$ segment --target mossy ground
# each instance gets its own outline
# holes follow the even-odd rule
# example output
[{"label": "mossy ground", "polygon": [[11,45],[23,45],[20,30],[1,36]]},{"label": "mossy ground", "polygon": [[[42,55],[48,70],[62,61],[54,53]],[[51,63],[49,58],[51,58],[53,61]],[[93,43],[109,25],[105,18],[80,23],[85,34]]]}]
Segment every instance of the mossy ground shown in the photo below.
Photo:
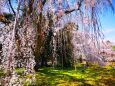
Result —
[{"label": "mossy ground", "polygon": [[[62,69],[45,68],[43,68],[39,69],[39,70],[38,74],[42,74],[40,75],[45,77],[47,78],[43,78],[47,81],[48,86],[115,86],[115,69],[114,69],[110,67],[103,68],[95,67],[83,68],[85,67],[77,67],[76,70],[72,69],[67,69],[67,68],[62,70]],[[38,80],[39,82],[39,79]]]},{"label": "mossy ground", "polygon": [[[25,86],[53,86],[115,86],[115,69],[109,66],[107,66],[103,68],[97,67],[98,66],[93,66],[86,68],[82,66],[78,66],[77,65],[76,70],[75,70],[71,68],[62,68],[64,69],[60,68],[55,68],[49,67],[39,68],[39,72],[36,72],[35,77],[36,77],[36,81],[35,82],[30,84],[26,83],[25,82]],[[16,69],[17,73],[21,75],[23,71],[23,69]],[[31,78],[32,76],[33,75],[29,75],[25,77]],[[4,73],[0,72],[0,76],[2,76],[2,74]],[[22,75],[21,77],[23,77]]]}]

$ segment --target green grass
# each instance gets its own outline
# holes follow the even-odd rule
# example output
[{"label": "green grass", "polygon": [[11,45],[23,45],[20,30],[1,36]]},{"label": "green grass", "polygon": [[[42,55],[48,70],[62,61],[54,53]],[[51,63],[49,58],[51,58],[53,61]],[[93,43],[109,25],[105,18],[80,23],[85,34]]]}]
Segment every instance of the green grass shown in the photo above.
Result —
[{"label": "green grass", "polygon": [[42,76],[47,77],[46,80],[47,78],[47,82],[49,85],[47,86],[115,86],[115,69],[109,68],[110,69],[106,68],[98,68],[90,67],[92,68],[77,67],[77,69],[75,70],[71,69],[67,69],[61,70],[61,69],[45,68],[41,68],[40,67],[39,72]]},{"label": "green grass", "polygon": [[112,49],[115,50],[115,46],[112,46]]},{"label": "green grass", "polygon": [[[88,68],[86,68],[78,66],[77,68],[76,66],[76,70],[75,70],[71,68],[64,68],[63,70],[60,68],[55,68],[49,67],[39,68],[39,72],[36,72],[35,77],[36,77],[36,81],[33,83],[29,83],[29,85],[28,84],[28,82],[25,82],[25,86],[110,86],[115,86],[115,69],[111,67],[106,66],[108,67],[103,68],[92,66]],[[22,73],[24,69],[18,69],[16,70],[18,74],[22,75]],[[22,77],[31,78],[34,76],[30,74],[31,75],[24,76],[20,76]],[[1,72],[0,72],[1,75],[3,73]],[[35,85],[30,85],[30,84],[34,84]]]}]

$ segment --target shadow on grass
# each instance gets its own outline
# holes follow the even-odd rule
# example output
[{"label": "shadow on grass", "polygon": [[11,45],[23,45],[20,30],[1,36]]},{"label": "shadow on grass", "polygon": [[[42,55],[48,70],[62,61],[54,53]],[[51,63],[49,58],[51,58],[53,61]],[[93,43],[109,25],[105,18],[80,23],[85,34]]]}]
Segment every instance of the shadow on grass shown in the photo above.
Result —
[{"label": "shadow on grass", "polygon": [[114,78],[115,73],[115,69],[108,70],[104,68],[100,68],[96,69],[90,68],[77,67],[76,71],[72,69],[63,69],[63,70],[59,68],[54,69],[52,68],[43,68],[39,69],[39,73],[43,76],[47,77],[48,86],[71,86],[69,85],[74,86],[115,86],[115,76]]},{"label": "shadow on grass", "polygon": [[[36,80],[35,85],[28,85],[31,86],[115,86],[115,69],[111,68],[107,69],[108,68],[102,68],[96,67],[98,68],[91,67],[87,68],[81,67],[77,67],[75,71],[73,68],[56,68],[46,67],[48,68],[43,67],[45,68],[40,68],[38,73],[37,71],[35,74],[36,76]],[[23,75],[24,69],[22,68],[20,69],[16,69],[17,74],[21,75],[21,77],[25,77]],[[0,71],[0,76],[4,76],[4,75],[3,71]],[[29,77],[28,75],[27,77]]]}]

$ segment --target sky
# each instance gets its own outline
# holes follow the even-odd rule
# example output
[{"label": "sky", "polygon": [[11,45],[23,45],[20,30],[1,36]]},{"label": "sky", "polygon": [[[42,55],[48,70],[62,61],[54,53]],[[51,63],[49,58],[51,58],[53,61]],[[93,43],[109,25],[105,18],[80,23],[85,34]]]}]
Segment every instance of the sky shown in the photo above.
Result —
[{"label": "sky", "polygon": [[[101,14],[100,22],[101,20],[102,29],[104,34],[104,38],[105,40],[109,40],[115,44],[115,12],[108,10],[107,11],[105,10],[103,14],[102,16]],[[114,7],[115,9],[115,0],[112,1]]]}]

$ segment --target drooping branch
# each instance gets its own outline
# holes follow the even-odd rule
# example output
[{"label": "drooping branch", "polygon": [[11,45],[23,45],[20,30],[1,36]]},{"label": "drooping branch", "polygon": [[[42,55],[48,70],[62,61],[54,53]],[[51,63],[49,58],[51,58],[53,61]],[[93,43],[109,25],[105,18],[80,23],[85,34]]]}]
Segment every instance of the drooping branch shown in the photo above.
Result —
[{"label": "drooping branch", "polygon": [[13,6],[12,8],[11,0],[8,0],[9,4],[10,7],[14,15],[16,15],[16,11],[15,13]]},{"label": "drooping branch", "polygon": [[111,0],[107,0],[112,10],[115,11],[114,6],[113,8],[112,1]]},{"label": "drooping branch", "polygon": [[33,8],[33,6],[32,8],[34,1],[35,0],[29,0],[29,4],[27,12],[28,10],[27,14],[28,13],[29,16],[32,12]]}]

